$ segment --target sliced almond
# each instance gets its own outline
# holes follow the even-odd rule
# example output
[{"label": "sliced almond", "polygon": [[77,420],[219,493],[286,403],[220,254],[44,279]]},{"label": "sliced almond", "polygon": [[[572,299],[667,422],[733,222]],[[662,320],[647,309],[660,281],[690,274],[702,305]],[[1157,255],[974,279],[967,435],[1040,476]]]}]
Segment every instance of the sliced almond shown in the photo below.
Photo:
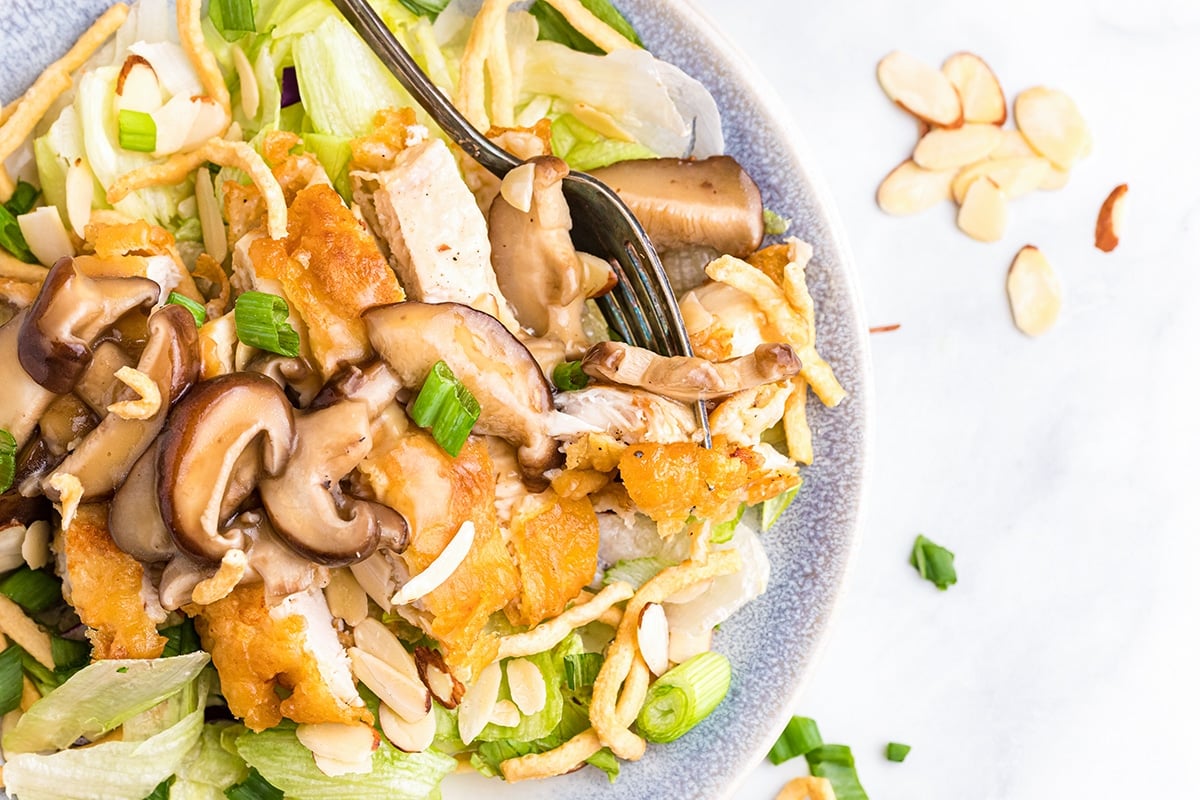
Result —
[{"label": "sliced almond", "polygon": [[71,163],[67,170],[65,182],[65,203],[68,221],[71,228],[77,236],[84,239],[84,231],[91,217],[95,181],[91,170],[86,162],[81,158]]},{"label": "sliced almond", "polygon": [[684,629],[670,631],[668,653],[669,661],[676,664],[683,663],[694,656],[711,649],[713,636],[712,629],[707,629],[698,633],[692,630]]},{"label": "sliced almond", "polygon": [[470,744],[488,724],[497,701],[502,677],[499,662],[492,662],[480,672],[478,679],[465,693],[458,707],[458,729],[460,737],[464,744]]},{"label": "sliced almond", "polygon": [[176,95],[151,114],[155,123],[156,135],[154,156],[159,158],[170,155],[182,150],[200,111],[200,106],[191,102],[191,98],[184,95]]},{"label": "sliced almond", "polygon": [[367,755],[354,762],[345,762],[319,755],[314,753],[313,757],[315,765],[325,775],[332,778],[355,774],[369,774],[373,768],[373,755]]},{"label": "sliced almond", "polygon": [[381,704],[379,710],[379,720],[383,733],[394,746],[404,752],[421,752],[428,748],[435,738],[437,727],[437,718],[432,709],[417,722],[407,722],[386,704]]},{"label": "sliced almond", "polygon": [[1017,126],[1029,143],[1031,147],[1061,169],[1069,169],[1090,150],[1091,136],[1086,123],[1073,100],[1062,92],[1044,87],[1035,87],[1018,94],[1014,104],[1014,113]]},{"label": "sliced almond", "polygon": [[224,222],[215,193],[211,175],[206,166],[197,170],[195,182],[195,198],[205,251],[219,264],[223,263],[228,252],[228,240]]},{"label": "sliced almond", "polygon": [[368,617],[355,626],[353,632],[355,646],[383,661],[398,671],[408,676],[413,682],[422,683],[415,659],[400,642],[393,632],[378,620]]},{"label": "sliced almond", "polygon": [[474,538],[475,528],[473,521],[468,520],[463,522],[459,529],[434,560],[423,570],[409,579],[400,589],[392,599],[393,605],[401,605],[411,603],[440,586],[454,572],[470,550]]},{"label": "sliced almond", "polygon": [[669,667],[669,628],[667,618],[662,605],[655,603],[649,603],[642,609],[637,632],[637,637],[639,650],[649,669],[655,675],[662,675]]},{"label": "sliced almond", "polygon": [[28,527],[21,545],[21,556],[31,569],[40,569],[48,564],[51,556],[49,544],[51,536],[50,524],[43,520],[32,522]]},{"label": "sliced almond", "polygon": [[508,172],[502,180],[500,187],[500,194],[509,205],[523,213],[528,213],[531,209],[534,190],[535,165],[531,163],[524,163]]},{"label": "sliced almond", "polygon": [[253,67],[245,53],[239,45],[235,44],[230,49],[238,80],[241,97],[241,108],[246,117],[253,119],[257,116],[260,103],[260,96],[259,85]]},{"label": "sliced almond", "polygon": [[334,616],[343,620],[351,627],[357,626],[367,618],[369,608],[367,595],[348,568],[338,568],[330,571],[330,581],[323,591],[331,612]]},{"label": "sliced almond", "polygon": [[214,100],[207,96],[197,96],[189,99],[196,109],[196,115],[183,143],[183,150],[191,150],[213,138],[218,137],[226,130],[227,126],[224,109]]},{"label": "sliced almond", "polygon": [[885,93],[902,108],[922,120],[940,127],[957,127],[963,123],[963,110],[956,90],[944,74],[911,56],[900,51],[894,51],[883,58],[878,64],[877,73],[878,80]]},{"label": "sliced almond", "polygon": [[957,174],[955,170],[933,171],[923,169],[909,159],[896,167],[881,183],[877,192],[877,202],[881,210],[892,215],[911,215],[928,209],[951,197],[951,185]]},{"label": "sliced almond", "polygon": [[1002,138],[1002,130],[991,124],[967,124],[955,129],[933,129],[921,138],[913,152],[913,161],[922,168],[935,171],[960,168],[986,158],[999,144]]},{"label": "sliced almond", "polygon": [[942,66],[942,71],[957,91],[961,101],[964,121],[968,123],[980,123],[1001,125],[1007,120],[1007,103],[999,81],[989,66],[977,55],[967,52],[960,52],[951,56]]},{"label": "sliced almond", "polygon": [[401,716],[408,721],[416,721],[423,717],[431,709],[431,696],[429,690],[422,683],[412,681],[410,677],[395,669],[382,660],[356,647],[350,647],[348,651],[354,676]]},{"label": "sliced almond", "polygon": [[497,701],[493,709],[490,721],[493,724],[504,727],[515,727],[520,724],[521,718],[521,712],[513,701],[504,699]]},{"label": "sliced almond", "polygon": [[545,679],[540,669],[532,662],[523,658],[515,658],[507,662],[506,669],[510,695],[521,713],[528,715],[536,714],[545,708],[547,695]]},{"label": "sliced almond", "polygon": [[1059,314],[1062,302],[1061,285],[1050,264],[1038,248],[1028,244],[1020,250],[1009,269],[1006,286],[1011,310],[1016,327],[1028,336],[1041,336],[1053,326]]},{"label": "sliced almond", "polygon": [[134,54],[127,57],[118,76],[116,87],[116,107],[118,111],[125,110],[153,113],[163,105],[162,89],[156,72],[150,62],[141,56]]},{"label": "sliced almond", "polygon": [[1062,189],[1068,184],[1071,172],[1051,166],[1045,176],[1037,188],[1042,191],[1056,191]]},{"label": "sliced almond", "polygon": [[1118,246],[1124,226],[1127,190],[1127,184],[1122,184],[1113,189],[1103,203],[1098,216],[1095,232],[1095,246],[1105,252],[1110,252]]},{"label": "sliced almond", "polygon": [[1041,157],[1016,157],[1003,159],[988,159],[963,168],[952,181],[951,189],[955,202],[961,204],[970,185],[980,178],[990,178],[1003,191],[1006,198],[1013,199],[1036,190],[1044,179],[1051,168],[1051,163]]},{"label": "sliced almond", "polygon": [[421,646],[416,646],[413,653],[420,679],[442,706],[448,709],[454,709],[459,705],[465,693],[465,687],[449,670],[440,651]]},{"label": "sliced almond", "polygon": [[1007,205],[1005,195],[991,178],[984,177],[977,180],[969,187],[957,216],[957,223],[960,230],[978,241],[989,242],[997,241],[1002,237],[1007,224]]},{"label": "sliced almond", "polygon": [[75,255],[75,250],[56,206],[44,206],[17,217],[19,227],[29,249],[42,265],[50,267],[60,258]]},{"label": "sliced almond", "polygon": [[996,147],[988,156],[993,159],[999,159],[1015,157],[1034,157],[1038,155],[1028,143],[1020,131],[1013,129],[1002,129],[1000,141]]},{"label": "sliced almond", "polygon": [[379,744],[379,735],[373,727],[360,723],[349,724],[335,723],[310,723],[297,725],[296,735],[301,744],[316,755],[344,763],[357,763],[365,756],[369,758]]}]

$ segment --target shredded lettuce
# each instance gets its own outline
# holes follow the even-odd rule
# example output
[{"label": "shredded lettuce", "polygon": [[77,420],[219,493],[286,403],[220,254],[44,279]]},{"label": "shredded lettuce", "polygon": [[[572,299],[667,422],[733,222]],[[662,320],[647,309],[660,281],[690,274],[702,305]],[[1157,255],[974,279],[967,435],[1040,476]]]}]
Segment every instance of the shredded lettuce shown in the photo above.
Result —
[{"label": "shredded lettuce", "polygon": [[348,204],[351,199],[352,189],[349,176],[349,165],[351,157],[350,138],[311,133],[302,136],[304,148],[312,153],[317,157],[336,190]]},{"label": "shredded lettuce", "polygon": [[436,790],[443,778],[455,769],[457,763],[453,758],[431,751],[410,754],[397,750],[384,738],[373,756],[372,770],[369,774],[328,777],[318,769],[309,751],[300,743],[293,729],[278,727],[258,733],[245,733],[236,740],[237,750],[246,763],[258,771],[264,779],[284,792],[285,796],[299,800],[340,800],[349,796],[361,800],[423,800]]},{"label": "shredded lettuce", "polygon": [[629,584],[636,590],[664,569],[673,565],[678,562],[659,557],[645,557],[620,561],[604,572],[602,583],[606,586],[617,581],[623,581]]},{"label": "shredded lettuce", "polygon": [[[52,693],[35,703],[20,719],[17,725],[3,737],[3,746],[6,754],[64,749],[81,737],[94,739],[169,698],[194,680],[209,660],[208,653],[198,652],[178,657],[149,660],[106,660],[93,663],[78,672]],[[163,778],[159,777],[143,794],[147,793]]]},{"label": "shredded lettuce", "polygon": [[[560,688],[564,680],[562,658],[555,658],[550,650],[525,658],[539,668],[546,686],[546,703],[542,710],[531,715],[522,714],[518,725],[509,728],[490,722],[477,737],[481,741],[505,740],[523,742],[542,738],[552,733],[560,723],[562,716],[563,700]],[[504,668],[501,688],[498,699],[511,700],[512,696],[508,684],[507,670]]]},{"label": "shredded lettuce", "polygon": [[[584,53],[603,54],[602,50],[575,29],[560,12],[543,0],[538,0],[529,8],[530,12],[538,21],[538,38],[559,43]],[[640,47],[644,45],[633,27],[608,0],[582,0],[582,5],[623,36]]]},{"label": "shredded lettuce", "polygon": [[563,113],[554,120],[551,127],[552,136],[551,143],[554,154],[566,161],[573,169],[585,171],[602,167],[621,161],[639,159],[654,158],[656,154],[640,143],[608,138],[591,128],[570,113]]},{"label": "shredded lettuce", "polygon": [[246,729],[241,725],[228,720],[204,725],[201,736],[180,764],[168,796],[172,800],[224,800],[226,789],[246,779],[250,770],[237,752],[235,741]]}]

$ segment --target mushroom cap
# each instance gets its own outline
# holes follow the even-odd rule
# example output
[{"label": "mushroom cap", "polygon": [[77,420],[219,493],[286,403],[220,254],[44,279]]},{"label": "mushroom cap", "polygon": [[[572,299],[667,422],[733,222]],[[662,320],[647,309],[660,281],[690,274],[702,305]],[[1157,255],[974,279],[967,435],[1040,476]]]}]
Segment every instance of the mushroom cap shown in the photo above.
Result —
[{"label": "mushroom cap", "polygon": [[277,476],[283,471],[295,445],[295,424],[292,407],[276,382],[257,373],[232,373],[197,384],[170,413],[158,449],[158,498],[163,520],[179,548],[200,560],[219,561],[226,550],[242,546],[243,538],[238,531],[224,529],[229,514],[250,494],[260,476]]},{"label": "mushroom cap", "polygon": [[92,279],[77,270],[72,259],[68,257],[59,260],[50,270],[35,301],[21,323],[18,345],[18,358],[23,369],[39,385],[58,395],[71,390],[90,362],[94,339],[127,312],[138,307],[149,308],[159,299],[160,288],[154,281],[139,277]]},{"label": "mushroom cap", "polygon": [[108,528],[116,546],[142,562],[153,563],[170,560],[177,552],[175,544],[162,519],[157,498],[157,448],[150,447],[137,459],[124,481],[116,491],[109,506]]},{"label": "mushroom cap", "polygon": [[18,360],[20,333],[24,320],[28,314],[27,308],[0,327],[0,363],[7,365],[4,375],[4,391],[0,393],[0,427],[9,432],[20,447],[26,443],[37,426],[39,419],[57,395],[42,386],[23,369],[14,368]]},{"label": "mushroom cap", "polygon": [[409,301],[371,309],[363,315],[372,345],[406,388],[418,390],[437,361],[444,361],[480,404],[481,414],[475,426],[477,432],[498,436],[518,447],[518,459],[527,480],[539,480],[559,459],[557,444],[547,431],[548,418],[553,412],[552,392],[542,371],[530,352],[497,319],[467,306],[454,303],[431,304]]},{"label": "mushroom cap", "polygon": [[625,161],[592,171],[592,175],[609,185],[630,208],[646,230],[656,248],[665,251],[693,245],[704,245],[724,254],[745,257],[760,246],[764,235],[763,206],[758,186],[731,156],[715,156],[701,160],[666,158]]}]

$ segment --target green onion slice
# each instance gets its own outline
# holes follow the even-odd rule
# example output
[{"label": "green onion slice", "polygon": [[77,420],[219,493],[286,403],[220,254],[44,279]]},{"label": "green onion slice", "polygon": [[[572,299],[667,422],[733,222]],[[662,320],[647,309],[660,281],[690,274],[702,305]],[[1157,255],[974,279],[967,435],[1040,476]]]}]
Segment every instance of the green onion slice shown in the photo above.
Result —
[{"label": "green onion slice", "polygon": [[911,749],[910,745],[894,742],[888,742],[886,750],[886,756],[889,761],[900,763],[904,761]]},{"label": "green onion slice", "polygon": [[256,32],[254,4],[252,0],[211,0],[209,7],[209,18],[215,28],[226,41],[234,42],[247,33]]},{"label": "green onion slice", "polygon": [[411,408],[410,416],[417,425],[430,431],[436,441],[450,455],[457,456],[481,413],[479,403],[455,375],[444,361],[438,361],[432,368]]},{"label": "green onion slice", "polygon": [[91,647],[87,642],[63,638],[58,636],[51,636],[51,653],[57,670],[72,670],[86,666],[90,659]]},{"label": "green onion slice", "polygon": [[586,652],[569,655],[564,658],[564,682],[568,690],[573,692],[590,687],[594,684],[603,663],[603,657],[601,653]]},{"label": "green onion slice", "polygon": [[796,487],[765,501],[761,505],[761,516],[762,530],[765,531],[774,525],[791,504],[797,495],[800,487]]},{"label": "green onion slice", "polygon": [[746,503],[741,503],[735,517],[722,523],[713,526],[710,535],[710,541],[715,544],[725,543],[731,540],[737,526],[740,522],[746,509]]},{"label": "green onion slice", "polygon": [[10,642],[9,646],[0,654],[0,716],[19,707],[23,689],[22,648]]},{"label": "green onion slice", "polygon": [[11,196],[4,206],[14,217],[30,212],[33,208],[40,193],[36,187],[25,181],[19,180]]},{"label": "green onion slice", "polygon": [[17,445],[15,439],[10,432],[4,429],[0,429],[0,492],[5,492],[10,489],[15,478],[16,466]]},{"label": "green onion slice", "polygon": [[837,800],[869,800],[859,780],[850,748],[844,745],[823,745],[808,752],[806,756],[811,774],[817,777],[823,777],[829,780]]},{"label": "green onion slice", "polygon": [[575,391],[585,388],[589,382],[589,376],[582,371],[582,361],[566,361],[556,365],[552,373],[552,383],[561,391]]},{"label": "green onion slice", "polygon": [[647,740],[658,743],[673,741],[689,731],[710,714],[726,696],[731,682],[731,664],[723,654],[709,651],[697,655],[666,672],[652,684],[638,718],[639,729]]},{"label": "green onion slice", "polygon": [[120,147],[129,151],[152,153],[156,148],[157,129],[154,119],[148,113],[126,109],[119,111],[118,120],[118,139]]},{"label": "green onion slice", "polygon": [[34,570],[24,566],[0,581],[0,594],[4,595],[30,613],[38,613],[63,602],[61,582],[50,574],[42,570]]},{"label": "green onion slice", "polygon": [[917,570],[921,577],[935,584],[939,590],[944,590],[958,581],[954,563],[954,554],[947,549],[931,541],[922,535],[917,535],[910,558],[910,564]]},{"label": "green onion slice", "polygon": [[246,779],[240,783],[225,789],[225,796],[231,800],[283,800],[283,792],[271,784],[259,774],[257,770],[252,767]]},{"label": "green onion slice", "polygon": [[242,343],[288,357],[299,356],[299,336],[287,321],[289,310],[286,300],[276,295],[254,291],[247,291],[240,295],[235,302],[234,314],[237,337]]},{"label": "green onion slice", "polygon": [[821,746],[823,742],[816,722],[812,718],[793,716],[767,755],[772,764],[777,765],[796,757],[805,755]]},{"label": "green onion slice", "polygon": [[764,228],[764,232],[769,235],[782,235],[786,233],[791,225],[791,219],[785,217],[770,209],[764,208],[763,212]]},{"label": "green onion slice", "polygon": [[195,320],[198,328],[204,324],[206,317],[206,311],[203,305],[177,292],[173,291],[168,294],[167,303],[178,305],[189,311]]}]

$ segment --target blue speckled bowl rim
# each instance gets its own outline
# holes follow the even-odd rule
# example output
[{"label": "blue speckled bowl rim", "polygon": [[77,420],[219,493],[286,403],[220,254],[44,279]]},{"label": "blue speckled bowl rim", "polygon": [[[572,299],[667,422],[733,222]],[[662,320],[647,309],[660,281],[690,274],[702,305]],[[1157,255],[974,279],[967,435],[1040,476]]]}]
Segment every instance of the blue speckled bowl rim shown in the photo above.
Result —
[{"label": "blue speckled bowl rim", "polygon": [[[811,166],[816,163],[777,93],[702,11],[686,0],[617,0],[652,51],[683,68],[713,90],[724,116],[729,152],[740,160],[761,185],[766,206],[795,220],[791,233],[810,241],[816,253],[808,275],[818,312],[818,346],[851,394],[838,409],[829,410],[810,400],[817,462],[805,471],[805,486],[787,515],[762,538],[774,565],[768,592],[724,626],[715,643],[734,662],[735,680],[727,701],[697,729],[669,746],[651,746],[645,760],[623,765],[620,780],[612,786],[594,769],[551,780],[508,786],[492,781],[484,785],[464,776],[447,781],[445,798],[473,796],[537,798],[591,797],[652,798],[728,798],[763,757],[794,708],[823,644],[856,550],[869,469],[869,448],[873,400],[866,326],[850,250],[827,187]],[[62,53],[92,18],[110,4],[107,0],[6,0],[0,4],[0,95],[7,103],[35,78],[41,67]]]}]

